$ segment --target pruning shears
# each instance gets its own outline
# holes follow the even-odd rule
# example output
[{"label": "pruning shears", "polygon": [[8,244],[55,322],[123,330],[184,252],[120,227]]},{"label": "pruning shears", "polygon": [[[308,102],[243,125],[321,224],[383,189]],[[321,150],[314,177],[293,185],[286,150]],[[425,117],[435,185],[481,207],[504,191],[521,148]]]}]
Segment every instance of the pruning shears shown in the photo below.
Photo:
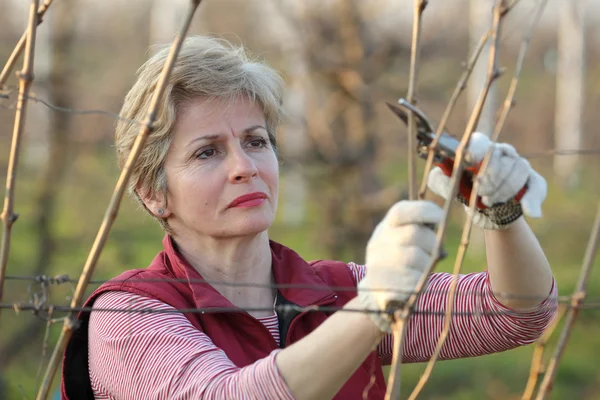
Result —
[{"label": "pruning shears", "polygon": [[[436,135],[434,125],[424,112],[403,98],[398,100],[398,105],[387,103],[388,106],[396,116],[400,118],[404,123],[408,125],[408,115],[412,114],[415,119],[417,130],[417,152],[420,157],[424,159],[428,159],[429,148]],[[456,154],[460,143],[458,139],[446,132],[442,132],[437,145],[434,150],[433,164],[441,168],[445,175],[451,176],[453,171]],[[474,175],[478,173],[481,163],[472,165],[464,159],[465,168],[460,183],[459,190],[460,194],[468,200],[471,192]],[[482,209],[487,208],[478,197],[477,206]]]},{"label": "pruning shears", "polygon": [[[405,99],[401,98],[398,102],[398,106],[387,102],[389,108],[408,126],[408,113],[412,114],[415,118],[417,130],[417,142],[418,140],[417,152],[420,157],[426,159],[428,158],[429,148],[436,135],[433,123],[429,119],[424,112],[409,102]],[[452,175],[456,155],[460,141],[446,132],[442,132],[437,145],[434,150],[433,164],[441,168],[444,174],[449,177]],[[470,198],[474,176],[478,173],[482,163],[481,161],[474,164],[469,163],[467,160],[463,160],[465,167],[460,181],[459,192],[467,201]],[[518,202],[528,189],[526,184],[515,197]],[[477,206],[480,210],[488,208],[478,196],[477,201]]]},{"label": "pruning shears", "polygon": [[[433,124],[424,112],[406,100],[402,98],[398,100],[398,105],[387,103],[389,108],[408,126],[408,113],[412,114],[416,121],[418,146],[417,151],[418,155],[423,159],[427,159],[429,147],[435,137],[436,130]],[[437,146],[434,153],[434,164],[446,167],[450,167],[450,172],[453,166],[459,144],[459,140],[444,131],[441,135]]]}]

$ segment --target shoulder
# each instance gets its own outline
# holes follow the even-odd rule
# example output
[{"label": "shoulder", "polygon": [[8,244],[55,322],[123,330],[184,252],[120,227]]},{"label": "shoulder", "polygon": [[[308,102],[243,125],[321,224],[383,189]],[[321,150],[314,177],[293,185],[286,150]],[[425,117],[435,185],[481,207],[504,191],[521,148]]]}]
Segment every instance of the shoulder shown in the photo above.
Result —
[{"label": "shoulder", "polygon": [[342,279],[347,281],[350,285],[355,286],[364,277],[365,271],[365,266],[363,265],[352,262],[345,262],[333,260],[317,260],[308,262],[312,268],[323,278],[332,278],[337,280]]},{"label": "shoulder", "polygon": [[90,338],[107,337],[113,338],[146,333],[150,331],[170,331],[173,327],[192,326],[188,319],[174,307],[159,300],[128,292],[118,291],[108,291],[99,295],[90,314],[89,326]]},{"label": "shoulder", "polygon": [[97,301],[98,297],[107,292],[125,292],[148,298],[155,299],[173,306],[182,308],[188,305],[186,293],[190,290],[188,285],[175,277],[163,271],[148,268],[144,269],[133,269],[126,271],[102,284],[89,296],[89,301]]}]

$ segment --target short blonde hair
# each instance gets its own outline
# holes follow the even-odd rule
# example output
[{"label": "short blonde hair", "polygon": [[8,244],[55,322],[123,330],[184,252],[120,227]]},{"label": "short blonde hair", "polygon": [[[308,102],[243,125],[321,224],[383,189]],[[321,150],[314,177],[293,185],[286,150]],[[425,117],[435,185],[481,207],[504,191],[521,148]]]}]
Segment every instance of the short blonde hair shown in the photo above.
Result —
[{"label": "short blonde hair", "polygon": [[[146,194],[162,192],[166,199],[167,185],[164,162],[172,140],[172,132],[179,110],[192,100],[201,97],[227,103],[240,96],[246,96],[261,105],[264,113],[268,132],[273,148],[276,152],[275,131],[280,122],[282,111],[283,81],[279,74],[264,63],[250,59],[243,46],[236,47],[224,39],[202,36],[190,36],[184,40],[156,114],[156,120],[137,161],[133,166],[128,188],[129,191],[151,216],[157,220],[166,232],[171,233],[167,221],[157,217],[146,208],[138,192]],[[137,72],[137,79],[125,98],[120,114],[125,120],[117,121],[115,139],[118,161],[120,168],[124,167],[133,145],[140,130],[140,125],[126,120],[144,121],[148,114],[152,97],[170,49],[170,45],[160,46],[157,52],[142,65]]]}]

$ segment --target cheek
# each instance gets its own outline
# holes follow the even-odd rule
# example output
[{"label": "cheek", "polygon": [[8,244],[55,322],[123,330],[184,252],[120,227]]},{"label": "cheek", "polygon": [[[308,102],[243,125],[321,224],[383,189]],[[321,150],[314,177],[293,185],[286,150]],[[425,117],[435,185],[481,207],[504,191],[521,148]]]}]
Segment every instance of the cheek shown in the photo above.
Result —
[{"label": "cheek", "polygon": [[214,171],[209,171],[199,168],[191,168],[173,176],[176,189],[173,194],[177,197],[177,201],[186,208],[190,208],[202,211],[209,210],[214,208],[220,193],[222,186],[216,178]]},{"label": "cheek", "polygon": [[[279,165],[276,157],[273,153],[267,160],[266,159],[262,168],[262,172],[263,178],[270,187],[275,190],[278,186],[279,174]],[[277,193],[273,193],[274,196]]]}]

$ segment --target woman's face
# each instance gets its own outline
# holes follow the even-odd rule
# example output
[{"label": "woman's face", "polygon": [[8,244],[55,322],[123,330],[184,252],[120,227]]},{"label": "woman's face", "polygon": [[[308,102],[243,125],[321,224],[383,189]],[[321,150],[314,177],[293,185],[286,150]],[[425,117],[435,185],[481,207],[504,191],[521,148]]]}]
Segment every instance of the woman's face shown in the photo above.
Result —
[{"label": "woman's face", "polygon": [[164,214],[176,236],[192,234],[213,237],[249,236],[264,231],[272,224],[276,214],[278,189],[278,160],[269,140],[262,108],[245,97],[240,97],[226,106],[200,98],[191,102],[179,113],[173,133],[173,140],[165,161],[168,192],[168,201]]}]

